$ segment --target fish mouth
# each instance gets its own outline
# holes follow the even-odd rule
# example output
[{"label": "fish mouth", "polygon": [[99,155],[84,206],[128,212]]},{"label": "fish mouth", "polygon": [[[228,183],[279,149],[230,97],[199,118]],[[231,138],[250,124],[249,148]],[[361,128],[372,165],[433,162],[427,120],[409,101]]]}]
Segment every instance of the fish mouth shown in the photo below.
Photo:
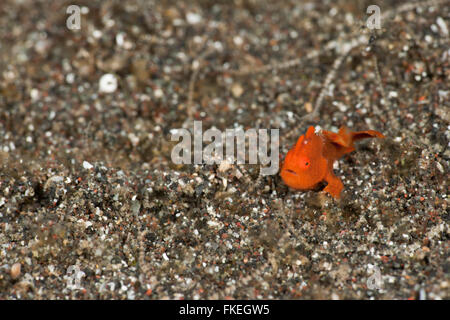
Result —
[{"label": "fish mouth", "polygon": [[282,170],[286,173],[290,173],[291,174],[296,175],[298,174],[294,171],[289,169],[286,169]]}]

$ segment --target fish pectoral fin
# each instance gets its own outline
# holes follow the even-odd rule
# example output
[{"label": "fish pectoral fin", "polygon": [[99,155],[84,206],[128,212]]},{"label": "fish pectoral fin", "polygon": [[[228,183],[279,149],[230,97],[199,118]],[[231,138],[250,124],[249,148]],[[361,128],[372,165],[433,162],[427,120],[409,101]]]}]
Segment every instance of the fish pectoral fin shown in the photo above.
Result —
[{"label": "fish pectoral fin", "polygon": [[332,195],[336,199],[340,198],[341,193],[344,188],[342,181],[337,177],[335,176],[333,172],[329,171],[331,172],[328,172],[325,178],[325,180],[328,184],[324,189],[324,191]]},{"label": "fish pectoral fin", "polygon": [[368,138],[385,138],[385,136],[379,132],[374,130],[367,130],[365,131],[353,132],[352,135],[352,137],[354,141],[363,139]]},{"label": "fish pectoral fin", "polygon": [[346,147],[344,148],[351,147],[352,143],[351,136],[347,135],[340,130],[339,133],[335,133],[330,131],[324,131],[326,130],[322,131],[323,136],[331,142],[339,146]]},{"label": "fish pectoral fin", "polygon": [[384,138],[385,136],[379,132],[374,130],[370,130],[354,132],[350,132],[346,127],[341,127],[338,133],[327,131],[322,132],[323,136],[331,142],[339,146],[346,148],[352,148],[355,141],[368,138]]}]

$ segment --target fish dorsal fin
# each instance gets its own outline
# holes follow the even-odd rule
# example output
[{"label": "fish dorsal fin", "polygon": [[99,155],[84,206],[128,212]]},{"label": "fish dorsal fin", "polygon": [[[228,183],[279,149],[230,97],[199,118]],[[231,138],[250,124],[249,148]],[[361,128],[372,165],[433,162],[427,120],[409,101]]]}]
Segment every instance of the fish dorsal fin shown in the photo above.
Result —
[{"label": "fish dorsal fin", "polygon": [[305,136],[303,135],[301,136],[300,136],[296,143],[295,147],[297,148],[300,147],[305,138]]},{"label": "fish dorsal fin", "polygon": [[305,135],[306,139],[308,139],[312,137],[315,133],[315,129],[314,126],[310,126],[307,131]]},{"label": "fish dorsal fin", "polygon": [[295,145],[295,149],[297,149],[301,147],[304,141],[311,138],[314,133],[315,135],[315,130],[313,126],[310,126],[305,134],[300,136]]}]

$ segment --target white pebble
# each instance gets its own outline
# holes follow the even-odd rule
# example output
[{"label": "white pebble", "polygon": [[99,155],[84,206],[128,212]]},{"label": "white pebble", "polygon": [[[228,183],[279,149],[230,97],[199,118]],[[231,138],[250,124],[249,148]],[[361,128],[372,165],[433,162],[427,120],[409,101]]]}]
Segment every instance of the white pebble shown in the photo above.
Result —
[{"label": "white pebble", "polygon": [[94,38],[98,39],[102,37],[103,33],[99,30],[94,30],[92,34]]},{"label": "white pebble", "polygon": [[135,148],[139,143],[139,137],[134,134],[135,133],[130,133],[128,136],[128,137],[130,140],[130,141]]},{"label": "white pebble", "polygon": [[434,33],[438,33],[438,31],[439,31],[437,26],[434,24],[433,23],[430,27],[430,28]]},{"label": "white pebble", "polygon": [[436,22],[439,27],[442,31],[442,33],[445,35],[443,36],[448,36],[449,34],[449,32],[446,24],[443,18],[442,17],[438,17],[436,20]]},{"label": "white pebble", "polygon": [[186,15],[186,19],[189,24],[195,24],[199,23],[202,19],[202,18],[199,14],[190,12],[189,11]]},{"label": "white pebble", "polygon": [[444,169],[442,165],[443,164],[441,164],[438,162],[436,162],[436,166],[441,173],[444,173]]},{"label": "white pebble", "polygon": [[162,89],[159,88],[154,91],[154,95],[156,98],[160,98],[163,97],[164,93],[163,93]]},{"label": "white pebble", "polygon": [[89,162],[86,161],[83,161],[83,168],[88,170],[93,168],[93,164],[92,166]]},{"label": "white pebble", "polygon": [[70,73],[66,75],[66,81],[68,84],[72,84],[73,83],[75,79],[75,75],[72,73]]},{"label": "white pebble", "polygon": [[344,103],[338,101],[334,101],[332,104],[338,108],[340,112],[346,112],[348,108]]},{"label": "white pebble", "polygon": [[11,268],[10,274],[11,274],[12,279],[16,279],[20,276],[21,270],[21,264],[19,263],[15,263]]},{"label": "white pebble", "polygon": [[40,93],[38,89],[34,88],[33,89],[32,88],[30,92],[30,96],[33,102],[34,101],[35,101],[39,99],[40,97]]},{"label": "white pebble", "polygon": [[241,46],[243,44],[243,40],[242,37],[238,36],[235,36],[233,39],[234,44],[237,46]]},{"label": "white pebble", "polygon": [[117,78],[112,74],[104,74],[101,78],[99,84],[99,91],[102,92],[106,93],[110,93],[114,92],[117,88],[118,84],[117,82]]},{"label": "white pebble", "polygon": [[123,33],[118,33],[116,36],[116,44],[119,46],[123,46],[125,41],[125,34]]},{"label": "white pebble", "polygon": [[397,98],[398,97],[398,93],[395,91],[390,91],[389,94],[389,98]]}]

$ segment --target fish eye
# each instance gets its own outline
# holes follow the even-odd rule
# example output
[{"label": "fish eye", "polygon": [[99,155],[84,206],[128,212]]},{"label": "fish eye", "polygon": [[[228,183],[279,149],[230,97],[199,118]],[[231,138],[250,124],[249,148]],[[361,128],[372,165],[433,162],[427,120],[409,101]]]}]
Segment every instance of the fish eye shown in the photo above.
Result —
[{"label": "fish eye", "polygon": [[299,164],[301,169],[305,169],[309,168],[309,167],[311,163],[310,159],[308,157],[304,156],[300,158]]}]

